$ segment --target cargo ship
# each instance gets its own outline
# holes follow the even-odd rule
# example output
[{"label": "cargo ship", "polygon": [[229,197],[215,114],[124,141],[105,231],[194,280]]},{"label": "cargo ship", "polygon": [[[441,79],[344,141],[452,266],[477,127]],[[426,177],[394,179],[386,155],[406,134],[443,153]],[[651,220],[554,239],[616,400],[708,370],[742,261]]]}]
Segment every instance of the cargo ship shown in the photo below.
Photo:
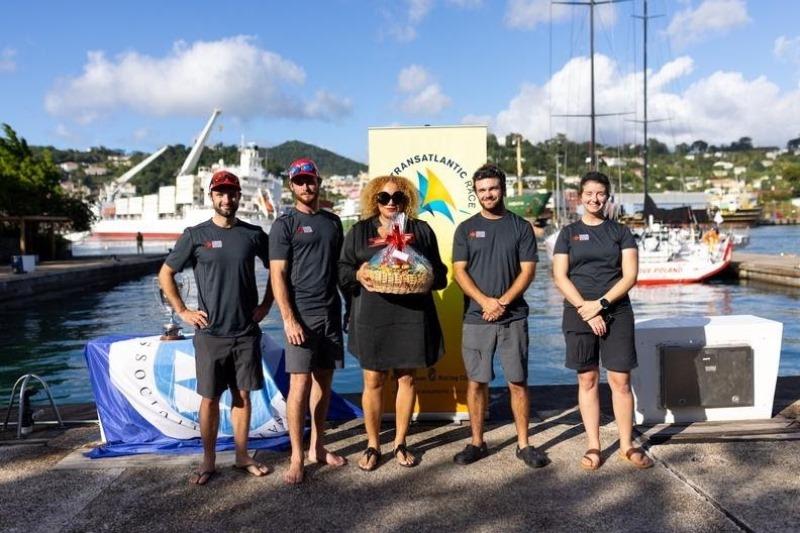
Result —
[{"label": "cargo ship", "polygon": [[98,218],[89,232],[66,235],[72,242],[72,256],[124,254],[137,253],[137,234],[142,233],[144,253],[163,253],[169,250],[186,228],[207,220],[214,215],[208,192],[211,176],[218,170],[228,170],[240,178],[242,197],[237,215],[239,219],[262,227],[268,232],[272,221],[279,214],[282,180],[266,173],[264,161],[255,145],[242,142],[239,148],[239,165],[228,165],[222,160],[209,167],[200,167],[194,172],[204,145],[214,123],[221,112],[217,108],[201,132],[175,179],[175,184],[160,187],[157,194],[137,196],[125,191],[126,184],[148,164],[157,158],[167,147],[162,148],[106,187],[105,198],[97,212]]}]

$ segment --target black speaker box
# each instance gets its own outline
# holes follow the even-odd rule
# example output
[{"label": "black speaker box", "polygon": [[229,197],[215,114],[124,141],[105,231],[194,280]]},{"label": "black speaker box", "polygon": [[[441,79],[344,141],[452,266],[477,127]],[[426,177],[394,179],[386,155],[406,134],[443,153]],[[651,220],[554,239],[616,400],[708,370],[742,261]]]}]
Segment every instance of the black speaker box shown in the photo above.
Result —
[{"label": "black speaker box", "polygon": [[713,347],[679,346],[661,345],[659,349],[661,377],[661,407],[672,409],[695,407],[712,408],[754,406],[753,351],[751,347],[746,345]]}]

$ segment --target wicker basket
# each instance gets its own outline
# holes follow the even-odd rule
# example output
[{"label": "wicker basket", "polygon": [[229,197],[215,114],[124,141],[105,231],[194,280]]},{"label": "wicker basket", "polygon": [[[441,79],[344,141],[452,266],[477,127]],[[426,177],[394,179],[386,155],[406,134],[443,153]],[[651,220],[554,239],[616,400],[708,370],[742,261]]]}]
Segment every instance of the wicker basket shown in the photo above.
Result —
[{"label": "wicker basket", "polygon": [[422,271],[412,272],[407,269],[393,267],[385,268],[369,268],[368,272],[375,292],[397,294],[410,294],[427,292],[431,287],[433,280],[433,274],[428,271]]}]

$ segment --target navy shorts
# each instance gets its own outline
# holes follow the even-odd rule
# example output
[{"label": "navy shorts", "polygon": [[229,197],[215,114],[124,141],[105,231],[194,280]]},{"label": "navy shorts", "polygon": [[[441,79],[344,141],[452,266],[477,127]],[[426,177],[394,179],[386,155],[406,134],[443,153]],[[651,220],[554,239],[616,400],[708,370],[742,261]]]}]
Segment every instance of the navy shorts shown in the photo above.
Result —
[{"label": "navy shorts", "polygon": [[286,338],[285,351],[285,367],[287,373],[308,373],[315,369],[332,369],[343,368],[344,356],[342,328],[340,313],[332,313],[328,315],[317,315],[303,316],[297,317],[304,329],[305,341],[302,345],[292,345]]},{"label": "navy shorts", "polygon": [[566,346],[566,367],[581,372],[597,368],[602,360],[602,366],[607,370],[619,372],[628,372],[638,366],[634,333],[634,314],[631,306],[629,304],[617,306],[606,313],[606,334],[602,337],[594,334],[587,323],[583,321],[574,307],[564,307],[562,325]]},{"label": "navy shorts", "polygon": [[197,393],[205,398],[218,398],[227,388],[248,391],[262,389],[264,382],[261,349],[261,334],[260,329],[257,333],[233,337],[219,337],[197,332],[193,339],[195,354],[197,385]]}]

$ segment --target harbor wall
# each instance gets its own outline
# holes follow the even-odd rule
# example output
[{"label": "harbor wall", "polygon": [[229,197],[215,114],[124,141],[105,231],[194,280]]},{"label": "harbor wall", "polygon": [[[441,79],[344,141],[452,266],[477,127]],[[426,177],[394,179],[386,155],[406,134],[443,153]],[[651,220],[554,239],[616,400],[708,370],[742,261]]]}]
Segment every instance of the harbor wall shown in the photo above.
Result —
[{"label": "harbor wall", "polygon": [[105,289],[124,281],[140,278],[145,275],[157,273],[166,258],[165,254],[122,257],[114,256],[79,260],[47,262],[41,263],[32,273],[16,274],[5,268],[0,274],[0,304],[7,307],[22,307],[32,303],[62,297],[66,295]]},{"label": "harbor wall", "polygon": [[776,285],[800,288],[800,256],[792,255],[771,255],[734,252],[727,274],[740,280],[753,280]]}]

